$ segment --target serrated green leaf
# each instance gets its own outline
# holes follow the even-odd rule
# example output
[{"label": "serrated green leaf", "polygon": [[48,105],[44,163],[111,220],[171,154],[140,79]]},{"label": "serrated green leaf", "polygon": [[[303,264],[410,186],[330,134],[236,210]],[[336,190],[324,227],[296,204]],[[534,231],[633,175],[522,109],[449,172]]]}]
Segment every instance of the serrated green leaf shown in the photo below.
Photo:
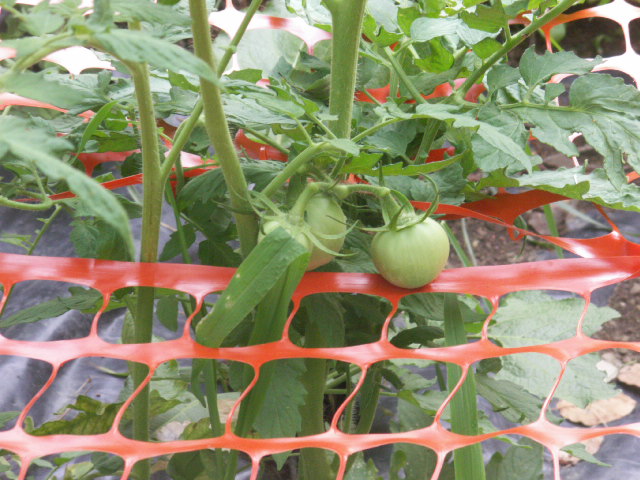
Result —
[{"label": "serrated green leaf", "polygon": [[398,348],[406,348],[413,344],[424,346],[429,345],[433,340],[444,337],[444,331],[438,327],[426,325],[422,325],[414,328],[403,330],[391,338],[391,343]]},{"label": "serrated green leaf", "polygon": [[516,83],[518,82],[521,77],[519,70],[517,68],[501,64],[493,67],[489,72],[487,76],[487,84],[490,91],[494,91]]},{"label": "serrated green leaf", "polygon": [[512,480],[517,477],[520,480],[543,480],[543,456],[544,450],[543,446],[534,441],[527,438],[523,438],[518,445],[511,446],[504,455],[499,457],[500,460],[496,467],[496,477],[490,477],[499,480]]},{"label": "serrated green leaf", "polygon": [[504,182],[504,186],[527,186],[552,192],[571,198],[584,200],[617,209],[632,211],[640,211],[640,186],[633,184],[626,184],[617,189],[611,187],[610,179],[602,169],[597,169],[588,174],[584,173],[582,166],[570,169],[560,168],[553,171],[538,171],[515,178],[516,183]]},{"label": "serrated green leaf", "polygon": [[[489,123],[477,120],[472,114],[466,114],[459,111],[457,107],[449,105],[440,104],[430,105],[421,105],[417,107],[416,112],[427,117],[434,118],[445,121],[451,122],[453,127],[458,128],[469,128],[474,129],[483,142],[492,147],[511,165],[531,171],[534,158],[526,154],[522,146],[517,143],[508,135],[504,134],[502,130]],[[487,163],[484,168],[488,171],[505,166],[503,161],[496,163]]]},{"label": "serrated green leaf", "polygon": [[[488,172],[507,167],[507,171],[520,170],[525,166],[522,162],[514,162],[514,152],[509,152],[504,148],[496,149],[495,138],[486,128],[483,132],[479,129],[477,134],[473,136],[471,142],[475,164],[484,171]],[[529,133],[516,115],[498,109],[492,104],[486,104],[478,114],[478,120],[487,125],[491,125],[493,132],[500,132],[504,137],[512,140],[514,144],[519,146],[520,151],[524,153],[523,147],[527,145]],[[526,157],[532,164],[541,161],[536,157]]]},{"label": "serrated green leaf", "polygon": [[25,16],[22,24],[30,34],[37,37],[52,33],[64,25],[65,19],[61,15],[42,9],[37,9]]},{"label": "serrated green leaf", "polygon": [[95,33],[94,38],[103,49],[124,60],[137,63],[146,62],[157,68],[169,70],[180,73],[190,73],[201,77],[213,83],[219,83],[218,77],[208,65],[192,53],[165,40],[153,37],[143,32],[139,31],[120,29],[112,29],[107,32]]},{"label": "serrated green leaf", "polygon": [[551,76],[562,73],[581,75],[588,73],[602,61],[599,57],[594,60],[586,60],[579,57],[571,52],[559,52],[553,53],[548,51],[541,55],[536,55],[534,47],[530,47],[525,52],[520,60],[519,69],[523,79],[530,88],[548,80]]},{"label": "serrated green leaf", "polygon": [[[584,300],[580,298],[570,298],[558,300],[542,292],[518,292],[508,296],[505,302],[498,310],[489,330],[490,337],[505,347],[518,347],[526,345],[538,345],[557,341],[575,336],[575,330],[584,306]],[[582,407],[595,400],[611,397],[617,393],[614,387],[604,382],[604,374],[595,367],[600,358],[596,355],[585,355],[572,360],[556,393],[557,398],[564,399]],[[509,381],[524,388],[533,395],[544,398],[549,394],[559,370],[559,363],[551,357],[537,354],[519,354],[502,357],[503,369],[496,374],[496,379]],[[599,329],[602,324],[619,316],[616,311],[608,307],[597,307],[592,303],[589,307],[583,327],[585,334],[590,335]]]},{"label": "serrated green leaf", "polygon": [[305,371],[303,359],[277,360],[273,366],[274,372],[260,412],[254,423],[255,428],[262,438],[293,437],[299,432],[302,424],[302,418],[299,408],[304,404],[307,393],[301,378]]},{"label": "serrated green leaf", "polygon": [[506,380],[498,380],[492,377],[486,375],[476,374],[476,383],[478,394],[491,403],[495,412],[497,412],[510,422],[524,424],[532,422],[539,418],[540,413],[542,409],[542,400],[522,389],[522,387]]},{"label": "serrated green leaf", "polygon": [[172,25],[183,26],[190,26],[191,22],[190,17],[182,13],[178,10],[170,7],[162,1],[158,4],[150,2],[125,0],[111,0],[112,9],[117,13],[117,21],[133,21],[137,20],[162,24],[166,26]]},{"label": "serrated green leaf", "polygon": [[102,294],[96,290],[79,288],[72,291],[72,295],[67,297],[59,297],[19,311],[5,318],[1,316],[0,328],[4,328],[15,325],[21,324],[32,323],[46,319],[55,318],[73,310],[83,311],[88,310],[96,310],[101,303],[102,299]]},{"label": "serrated green leaf", "polygon": [[181,236],[179,231],[172,232],[169,239],[165,244],[159,258],[161,262],[170,260],[182,254],[182,238],[184,238],[184,248],[188,249],[196,240],[196,236],[195,229],[189,225],[182,226],[182,232],[183,236]]},{"label": "serrated green leaf", "polygon": [[414,41],[421,42],[425,42],[438,37],[446,35],[451,35],[456,34],[460,26],[461,21],[458,19],[449,17],[447,18],[435,18],[421,17],[414,20],[411,26],[411,36]]},{"label": "serrated green leaf", "polygon": [[359,154],[360,150],[359,146],[355,143],[348,139],[341,139],[335,138],[337,139],[331,139],[327,140],[327,143],[344,152],[351,155],[355,156]]},{"label": "serrated green leaf", "polygon": [[111,428],[116,415],[120,409],[122,405],[121,403],[107,404],[86,396],[81,395],[76,398],[75,404],[68,405],[68,408],[80,412],[80,413],[70,420],[56,420],[45,423],[39,427],[28,432],[32,435],[40,436],[45,435],[65,434],[78,435],[92,435],[105,433]]},{"label": "serrated green leaf", "polygon": [[553,83],[549,83],[545,85],[545,103],[548,103],[562,94],[566,92],[566,87],[560,83],[557,84]]},{"label": "serrated green leaf", "polygon": [[60,108],[64,108],[68,109],[80,103],[95,102],[102,102],[102,98],[98,95],[88,91],[75,88],[70,82],[63,82],[60,78],[55,75],[44,72],[33,72],[27,71],[19,74],[10,76],[5,79],[4,89],[9,92],[53,105]]},{"label": "serrated green leaf", "polygon": [[496,40],[492,38],[487,38],[473,46],[473,50],[475,54],[482,59],[486,59],[492,55],[496,52],[501,48],[502,44]]},{"label": "serrated green leaf", "polygon": [[424,70],[435,73],[442,73],[447,71],[453,67],[455,60],[454,56],[443,44],[440,38],[429,40],[430,55],[425,56],[424,58],[416,59],[415,64]]},{"label": "serrated green leaf", "polygon": [[599,460],[593,455],[587,451],[585,445],[581,443],[577,443],[562,448],[562,450],[577,458],[602,467],[611,467],[612,465],[603,462]]},{"label": "serrated green leaf", "polygon": [[28,162],[32,162],[52,180],[64,180],[69,185],[69,189],[79,197],[87,211],[113,227],[120,235],[124,242],[125,250],[132,259],[135,251],[128,215],[125,210],[113,194],[87,175],[58,159],[56,152],[70,149],[71,145],[63,139],[51,136],[41,130],[34,128],[27,120],[11,116],[3,116],[0,120],[0,144],[17,156]]},{"label": "serrated green leaf", "polygon": [[461,19],[470,27],[474,29],[482,30],[487,32],[496,33],[504,27],[510,19],[506,14],[500,4],[496,4],[491,6],[483,5],[478,5],[476,8],[474,14],[463,10],[460,14]]}]

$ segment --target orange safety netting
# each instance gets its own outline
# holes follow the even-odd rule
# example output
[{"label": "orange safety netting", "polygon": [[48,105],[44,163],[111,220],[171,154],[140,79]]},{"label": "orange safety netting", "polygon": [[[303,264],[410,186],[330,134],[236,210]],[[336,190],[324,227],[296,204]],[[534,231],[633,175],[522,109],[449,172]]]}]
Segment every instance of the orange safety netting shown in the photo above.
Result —
[{"label": "orange safety netting", "polygon": [[[548,192],[531,191],[517,194],[501,192],[493,198],[460,206],[441,205],[437,211],[451,219],[469,217],[504,226],[515,240],[524,234],[537,236],[584,258],[445,270],[434,282],[420,289],[409,291],[392,286],[374,274],[312,272],[305,275],[293,298],[294,307],[282,339],[274,343],[238,348],[211,349],[196,343],[191,336],[189,319],[180,338],[157,343],[137,345],[108,343],[98,335],[98,324],[113,292],[123,287],[146,286],[178,290],[193,295],[199,307],[209,293],[223,290],[234,273],[234,269],[191,265],[129,263],[72,258],[38,257],[37,263],[29,256],[0,254],[0,283],[4,286],[3,309],[13,285],[26,280],[51,280],[76,283],[99,290],[105,299],[102,308],[94,317],[90,334],[84,338],[46,342],[15,340],[0,336],[0,354],[26,357],[50,363],[53,370],[47,382],[25,407],[13,428],[0,432],[0,447],[18,455],[22,462],[20,478],[25,478],[30,462],[47,455],[73,451],[100,451],[120,456],[125,462],[123,478],[127,478],[137,461],[162,455],[213,448],[234,449],[245,453],[252,459],[252,480],[257,478],[260,459],[266,455],[309,447],[320,448],[335,452],[340,460],[339,480],[343,477],[348,456],[370,448],[402,442],[424,446],[437,453],[438,465],[432,479],[438,478],[447,455],[456,449],[507,434],[517,434],[533,439],[546,447],[552,455],[556,480],[560,478],[559,451],[566,446],[607,434],[627,434],[640,436],[640,424],[593,428],[569,428],[555,425],[546,418],[546,413],[570,361],[582,355],[606,349],[619,348],[640,352],[640,342],[603,341],[589,337],[581,330],[592,292],[600,288],[640,276],[640,245],[627,240],[611,221],[612,232],[599,238],[575,239],[543,236],[514,227],[514,221],[521,213],[565,198]],[[159,366],[170,360],[195,358],[237,361],[255,368],[255,378],[236,403],[236,408],[258,380],[261,367],[270,361],[294,358],[323,358],[347,362],[361,368],[362,375],[354,391],[334,414],[329,429],[324,433],[306,437],[261,439],[239,437],[232,432],[232,411],[228,416],[225,433],[219,437],[196,440],[155,443],[132,440],[119,432],[119,424],[135,396],[151,379]],[[450,432],[440,420],[445,409],[462,384],[470,367],[480,360],[519,353],[537,353],[553,357],[560,366],[560,372],[544,403],[538,420],[530,424],[476,436],[463,436]],[[439,408],[433,424],[425,428],[401,433],[347,434],[338,429],[338,421],[348,403],[355,398],[371,365],[389,359],[421,359],[459,364],[463,372],[460,383]],[[53,383],[62,367],[70,361],[86,357],[103,357],[143,363],[149,367],[148,379],[123,404],[110,430],[100,435],[59,435],[35,436],[25,433],[24,424],[31,409]],[[402,297],[419,292],[450,292],[470,294],[488,298],[493,308],[484,325],[480,340],[466,345],[444,348],[400,349],[388,341],[388,329]],[[324,292],[342,292],[374,295],[388,299],[394,307],[388,316],[378,342],[340,348],[304,348],[297,346],[289,339],[288,328],[304,297]],[[571,292],[585,298],[585,306],[574,337],[553,343],[515,348],[500,348],[489,339],[488,330],[503,296],[514,291],[547,289]],[[579,15],[608,15],[628,22],[628,9],[633,8],[636,17],[640,10],[620,1],[585,11]],[[256,22],[261,27],[291,28],[296,34],[301,25],[258,15]],[[113,188],[140,182],[140,177],[118,180]],[[304,38],[309,46],[323,37],[310,35]],[[230,11],[219,15],[221,21],[237,15]],[[315,31],[307,26],[302,32]]]}]

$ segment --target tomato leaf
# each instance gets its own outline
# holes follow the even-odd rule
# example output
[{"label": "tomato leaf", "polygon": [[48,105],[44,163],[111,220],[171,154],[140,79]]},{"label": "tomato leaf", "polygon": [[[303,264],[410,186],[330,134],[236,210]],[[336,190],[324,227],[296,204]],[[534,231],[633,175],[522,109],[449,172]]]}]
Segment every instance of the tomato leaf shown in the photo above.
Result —
[{"label": "tomato leaf", "polygon": [[534,47],[530,47],[525,52],[520,60],[519,69],[523,79],[530,88],[548,80],[551,76],[562,73],[581,75],[591,72],[593,68],[602,62],[600,56],[593,60],[586,60],[579,57],[571,52],[562,52],[552,53],[547,51],[544,55],[536,55]]},{"label": "tomato leaf", "polygon": [[[489,329],[489,337],[505,347],[518,347],[528,345],[539,345],[574,337],[576,327],[584,306],[584,300],[580,298],[557,299],[542,292],[519,292],[508,295],[504,304],[500,306]],[[498,380],[507,380],[519,386],[534,395],[544,398],[549,394],[559,370],[559,363],[553,358],[538,354],[518,354],[502,357],[503,368],[494,376]],[[572,360],[556,393],[556,398],[563,399],[582,407],[595,400],[609,398],[617,393],[615,387],[602,381],[604,374],[598,376],[596,364],[599,360],[598,355],[585,355]],[[589,307],[583,328],[585,335],[592,335],[604,323],[619,316],[616,311],[608,307],[597,307],[592,303]]]},{"label": "tomato leaf", "polygon": [[578,155],[576,147],[569,140],[568,136],[575,132],[581,132],[589,144],[604,156],[604,165],[606,173],[613,185],[620,189],[627,182],[623,170],[623,158],[626,154],[626,160],[636,171],[640,172],[640,92],[632,86],[625,85],[622,79],[600,74],[589,74],[575,80],[570,90],[570,106],[566,108],[541,105],[521,105],[511,109],[521,120],[535,125],[532,133],[543,142],[552,146],[568,156]]},{"label": "tomato leaf", "polygon": [[157,68],[169,70],[179,73],[190,73],[201,77],[213,83],[219,83],[217,76],[207,64],[192,53],[168,41],[153,37],[140,31],[120,29],[112,29],[107,32],[96,33],[93,37],[102,48],[123,60],[133,62],[146,62]]},{"label": "tomato leaf", "polygon": [[[495,162],[489,160],[484,164],[476,159],[479,167],[489,171],[508,165],[513,165],[519,168],[524,168],[531,172],[535,158],[528,155],[520,145],[508,134],[504,133],[503,128],[499,128],[486,121],[477,120],[472,113],[461,113],[456,106],[440,104],[433,105],[425,104],[417,107],[416,112],[427,117],[450,122],[454,128],[460,128],[473,129],[487,145],[493,148],[494,153],[499,153],[501,161]],[[499,126],[503,127],[502,121]]]},{"label": "tomato leaf", "polygon": [[52,137],[42,130],[34,128],[27,120],[11,116],[0,117],[0,149],[7,149],[17,156],[28,162],[32,162],[46,175],[51,179],[65,181],[69,187],[81,200],[85,209],[91,214],[112,226],[121,235],[127,253],[133,259],[135,250],[128,216],[122,205],[113,194],[83,172],[74,168],[58,159],[56,152],[72,148],[70,144],[64,140],[56,137]]}]

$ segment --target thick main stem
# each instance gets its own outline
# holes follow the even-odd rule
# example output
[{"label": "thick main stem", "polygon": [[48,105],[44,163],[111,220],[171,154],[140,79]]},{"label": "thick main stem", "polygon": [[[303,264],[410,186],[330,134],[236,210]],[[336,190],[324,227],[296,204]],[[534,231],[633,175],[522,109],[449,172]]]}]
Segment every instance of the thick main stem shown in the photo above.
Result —
[{"label": "thick main stem", "polygon": [[[141,147],[143,164],[143,205],[140,262],[157,262],[161,216],[163,186],[161,182],[160,163],[160,155],[155,117],[147,64],[128,64],[134,83],[139,112],[140,122]],[[153,313],[155,293],[152,287],[139,287],[136,302],[135,319],[133,327],[132,343],[149,343],[152,339]],[[145,387],[138,395],[133,404],[133,436],[135,440],[149,441],[149,388]],[[148,366],[134,362],[130,370],[135,388],[144,381],[148,373]],[[136,468],[137,478],[145,479],[150,477],[149,465],[147,461],[141,461]]]},{"label": "thick main stem", "polygon": [[[252,211],[248,192],[248,188],[232,138],[222,104],[221,92],[219,87],[207,80],[201,78],[201,92],[207,133],[216,152],[230,196],[231,204],[237,226],[241,249],[243,256],[247,256],[256,244],[258,231],[258,222]],[[212,45],[208,20],[208,12],[205,0],[189,0],[195,54],[209,65],[213,71],[218,71]]]},{"label": "thick main stem", "polygon": [[326,2],[332,17],[332,50],[330,96],[330,113],[337,116],[337,120],[331,122],[330,127],[334,134],[339,138],[349,138],[351,134],[351,123],[356,81],[358,58],[366,0],[331,0]]},{"label": "thick main stem", "polygon": [[[476,385],[474,373],[470,365],[465,381],[451,401],[450,406],[452,432],[463,435],[475,435],[479,434],[478,423],[478,413]],[[481,444],[475,444],[454,450],[455,480],[486,480],[486,475]],[[446,347],[467,344],[467,336],[460,308],[455,294],[446,294],[444,310],[445,315],[444,326]],[[462,378],[462,368],[454,364],[447,364],[448,387],[451,392]]]}]

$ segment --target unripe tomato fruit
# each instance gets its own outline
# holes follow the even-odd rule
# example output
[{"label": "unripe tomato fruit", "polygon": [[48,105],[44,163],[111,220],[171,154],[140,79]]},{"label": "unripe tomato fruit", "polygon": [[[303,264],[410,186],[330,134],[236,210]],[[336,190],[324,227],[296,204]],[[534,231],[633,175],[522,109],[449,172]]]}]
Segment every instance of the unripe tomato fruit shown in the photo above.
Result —
[{"label": "unripe tomato fruit", "polygon": [[259,235],[258,241],[278,227],[284,228],[295,239],[310,251],[311,255],[307,269],[309,271],[330,262],[335,256],[317,247],[311,239],[312,237],[326,249],[336,253],[340,251],[344,243],[344,238],[347,229],[345,216],[338,202],[333,197],[323,194],[315,194],[306,204],[304,222],[298,224],[292,223],[286,215],[271,218],[263,223]]},{"label": "unripe tomato fruit", "polygon": [[[312,197],[307,204],[305,211],[305,222],[309,225],[311,232],[315,237],[326,249],[338,253],[342,248],[344,243],[347,228],[346,223],[346,217],[339,203],[333,197],[323,194],[317,194]],[[308,270],[312,270],[333,260],[334,256],[314,246]],[[335,238],[327,238],[327,236],[333,237]]]},{"label": "unripe tomato fruit", "polygon": [[447,235],[442,227],[434,219],[428,218],[422,222],[400,230],[380,232],[376,234],[372,242],[371,249],[374,264],[381,275],[389,282],[397,286],[410,289],[421,287],[434,280],[443,269],[448,259],[450,247]]},{"label": "unripe tomato fruit", "polygon": [[286,217],[282,216],[277,218],[270,219],[262,224],[258,237],[258,243],[267,235],[279,227],[281,227],[287,231],[297,242],[304,246],[307,250],[311,250],[312,246],[312,243],[303,232],[303,227],[294,225],[287,221]]}]

